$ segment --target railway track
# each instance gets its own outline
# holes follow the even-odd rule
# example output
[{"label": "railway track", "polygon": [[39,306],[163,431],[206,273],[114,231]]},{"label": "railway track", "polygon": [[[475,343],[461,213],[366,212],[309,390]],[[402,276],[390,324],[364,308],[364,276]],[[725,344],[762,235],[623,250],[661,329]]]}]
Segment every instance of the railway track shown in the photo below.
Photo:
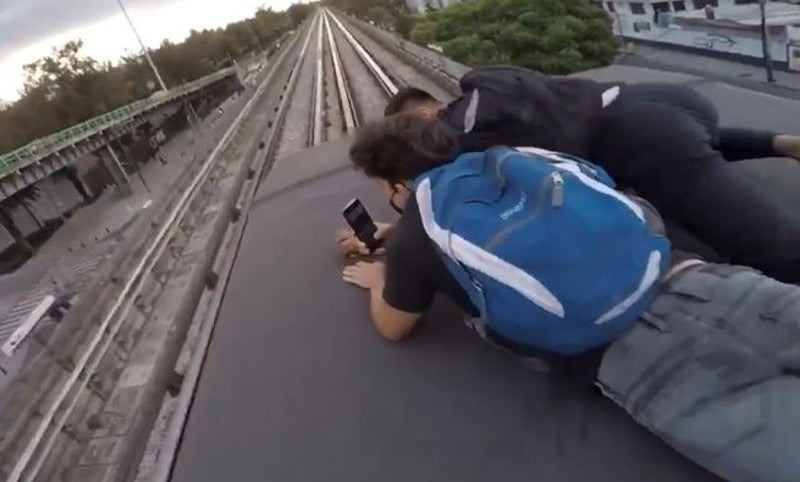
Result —
[{"label": "railway track", "polygon": [[359,124],[358,114],[350,90],[349,85],[344,74],[344,70],[338,47],[335,42],[333,34],[330,26],[329,15],[324,15],[323,18],[330,57],[330,63],[335,85],[335,95],[338,95],[338,104],[343,120],[343,127],[342,131],[347,134],[353,133]]},{"label": "railway track", "polygon": [[[271,69],[215,148],[184,183],[180,184],[140,246],[132,250],[133,261],[124,274],[115,273],[110,282],[112,294],[97,309],[82,336],[85,340],[67,359],[58,356],[51,368],[54,374],[48,381],[49,387],[34,400],[24,419],[16,419],[13,432],[4,424],[0,438],[1,476],[8,481],[56,480],[68,472],[86,473],[75,480],[106,480],[89,468],[100,457],[108,457],[108,447],[90,432],[102,432],[124,456],[104,469],[109,480],[126,480],[133,466],[127,458],[136,455],[142,434],[140,424],[151,418],[146,406],[154,393],[166,390],[170,383],[169,377],[157,376],[172,361],[175,344],[185,332],[188,309],[207,280],[207,266],[223,240],[225,230],[230,224],[243,221],[239,196],[247,186],[257,182],[256,172],[262,172],[271,160],[286,103],[281,80],[286,74],[287,59],[296,49],[294,40],[275,58]],[[140,360],[136,351],[146,344],[154,351],[150,360]],[[123,414],[120,402],[129,402],[130,413]]]},{"label": "railway track", "polygon": [[348,28],[344,26],[340,20],[334,15],[326,11],[325,15],[333,21],[356,52],[359,57],[368,68],[372,75],[387,98],[397,93],[399,89],[397,84],[384,70],[353,35]]},{"label": "railway track", "polygon": [[[321,10],[318,21],[313,25],[309,48],[303,51],[305,55],[297,60],[296,69],[307,79],[301,79],[294,87],[298,92],[292,91],[287,123],[291,124],[283,134],[281,142],[281,157],[291,152],[323,143],[352,133],[364,120],[364,111],[376,105],[382,105],[392,95],[398,91],[398,84],[360,43],[343,23],[327,10]],[[366,83],[374,85],[378,90],[371,107],[361,106],[353,92]],[[342,58],[342,53],[345,49],[354,56],[346,63]],[[372,108],[370,114],[371,119],[377,117],[381,113]]]},{"label": "railway track", "polygon": [[[382,104],[401,87],[418,81],[406,75],[414,69],[396,69],[398,59],[386,60],[370,53],[365,36],[328,9],[319,10],[270,62],[265,76],[220,142],[196,170],[187,174],[140,241],[114,271],[92,310],[82,312],[87,327],[70,335],[81,342],[72,354],[53,352],[50,365],[40,368],[47,384],[14,419],[12,428],[0,427],[0,477],[8,481],[99,480],[167,481],[214,328],[215,319],[246,223],[246,216],[260,181],[281,152],[312,146],[353,133],[361,123],[382,114]],[[310,90],[299,88],[302,81]]]}]

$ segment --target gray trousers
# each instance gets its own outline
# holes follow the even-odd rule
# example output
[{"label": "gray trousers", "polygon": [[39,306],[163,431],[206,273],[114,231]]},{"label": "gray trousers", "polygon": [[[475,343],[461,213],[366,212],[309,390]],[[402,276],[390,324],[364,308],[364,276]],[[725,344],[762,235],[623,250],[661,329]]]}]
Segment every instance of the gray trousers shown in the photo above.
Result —
[{"label": "gray trousers", "polygon": [[656,434],[678,451],[723,478],[736,482],[800,482],[800,287],[780,283],[747,268],[722,265],[702,265],[688,268],[665,283],[655,303],[628,332],[612,344],[603,357],[598,376],[598,385],[605,394],[623,408],[638,422]]}]

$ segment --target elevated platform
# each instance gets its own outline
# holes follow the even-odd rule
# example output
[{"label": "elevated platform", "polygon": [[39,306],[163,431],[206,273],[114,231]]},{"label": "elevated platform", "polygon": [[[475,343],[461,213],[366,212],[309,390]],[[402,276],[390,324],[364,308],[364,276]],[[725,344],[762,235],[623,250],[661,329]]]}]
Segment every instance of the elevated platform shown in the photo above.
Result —
[{"label": "elevated platform", "polygon": [[221,82],[240,75],[236,67],[229,67],[188,83],[173,88],[165,92],[160,91],[145,99],[140,100],[43,138],[38,139],[13,151],[0,155],[0,200],[10,196],[16,192],[47,177],[56,171],[70,164],[80,157],[103,147],[110,141],[132,131],[147,121],[152,114],[167,107],[176,105]]},{"label": "elevated platform", "polygon": [[[340,209],[352,196],[360,196],[376,219],[394,219],[376,188],[347,165],[347,139],[281,159],[262,186],[254,205],[223,304],[173,474],[175,482],[280,480],[285,481],[499,481],[707,482],[720,480],[688,461],[630,420],[620,409],[597,395],[572,390],[561,382],[526,369],[515,358],[482,343],[463,327],[457,314],[446,302],[439,303],[412,338],[398,345],[382,341],[370,324],[365,293],[340,281],[344,261],[334,252],[333,231],[342,224]],[[637,69],[612,67],[584,74],[598,78],[664,80],[691,84],[715,100],[725,123],[793,130],[800,112],[800,104],[694,78]],[[767,160],[742,167],[783,193],[800,209],[800,167],[787,160]]]}]

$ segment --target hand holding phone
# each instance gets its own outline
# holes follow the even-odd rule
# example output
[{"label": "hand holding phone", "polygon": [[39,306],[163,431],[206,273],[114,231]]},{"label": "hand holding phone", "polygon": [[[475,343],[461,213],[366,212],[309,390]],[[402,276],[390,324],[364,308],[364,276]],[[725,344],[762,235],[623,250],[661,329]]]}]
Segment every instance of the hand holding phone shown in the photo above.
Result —
[{"label": "hand holding phone", "polygon": [[357,238],[364,243],[371,253],[383,246],[383,240],[376,237],[377,227],[364,206],[359,199],[355,198],[346,205],[343,211],[343,215],[348,224],[353,230]]}]

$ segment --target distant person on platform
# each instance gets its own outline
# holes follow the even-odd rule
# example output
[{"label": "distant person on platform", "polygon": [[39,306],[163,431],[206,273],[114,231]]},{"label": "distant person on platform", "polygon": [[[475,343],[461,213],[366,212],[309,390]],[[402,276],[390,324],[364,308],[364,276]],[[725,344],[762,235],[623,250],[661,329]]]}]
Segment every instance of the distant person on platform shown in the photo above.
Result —
[{"label": "distant person on platform", "polygon": [[[410,335],[437,293],[447,296],[469,316],[469,325],[480,335],[524,357],[533,356],[554,369],[577,359],[592,371],[602,392],[678,451],[722,477],[735,482],[798,482],[800,473],[800,287],[779,282],[746,267],[708,263],[689,253],[671,252],[658,213],[644,200],[615,190],[614,182],[601,168],[581,160],[535,148],[499,148],[459,155],[458,137],[440,121],[402,113],[362,128],[349,153],[354,166],[376,182],[391,204],[403,213],[394,229],[383,228],[379,236],[387,238],[386,262],[360,262],[344,268],[343,280],[369,290],[370,311],[375,327],[386,338],[397,342]],[[340,242],[339,248],[344,255],[360,253],[360,245]],[[552,376],[567,375],[557,369]]]},{"label": "distant person on platform", "polygon": [[726,260],[754,267],[782,281],[800,283],[800,213],[781,203],[767,187],[730,166],[732,161],[768,157],[788,157],[800,159],[800,137],[746,129],[720,128],[716,110],[709,100],[688,87],[676,84],[648,83],[635,84],[607,83],[572,77],[549,76],[518,67],[489,67],[472,70],[460,80],[462,96],[445,106],[427,92],[413,87],[403,89],[390,100],[385,115],[409,111],[425,118],[439,118],[461,134],[460,141],[462,151],[481,151],[495,145],[534,146],[590,159],[605,169],[616,182],[652,202],[665,218],[673,243],[684,244],[677,234],[688,232],[712,248]]}]

